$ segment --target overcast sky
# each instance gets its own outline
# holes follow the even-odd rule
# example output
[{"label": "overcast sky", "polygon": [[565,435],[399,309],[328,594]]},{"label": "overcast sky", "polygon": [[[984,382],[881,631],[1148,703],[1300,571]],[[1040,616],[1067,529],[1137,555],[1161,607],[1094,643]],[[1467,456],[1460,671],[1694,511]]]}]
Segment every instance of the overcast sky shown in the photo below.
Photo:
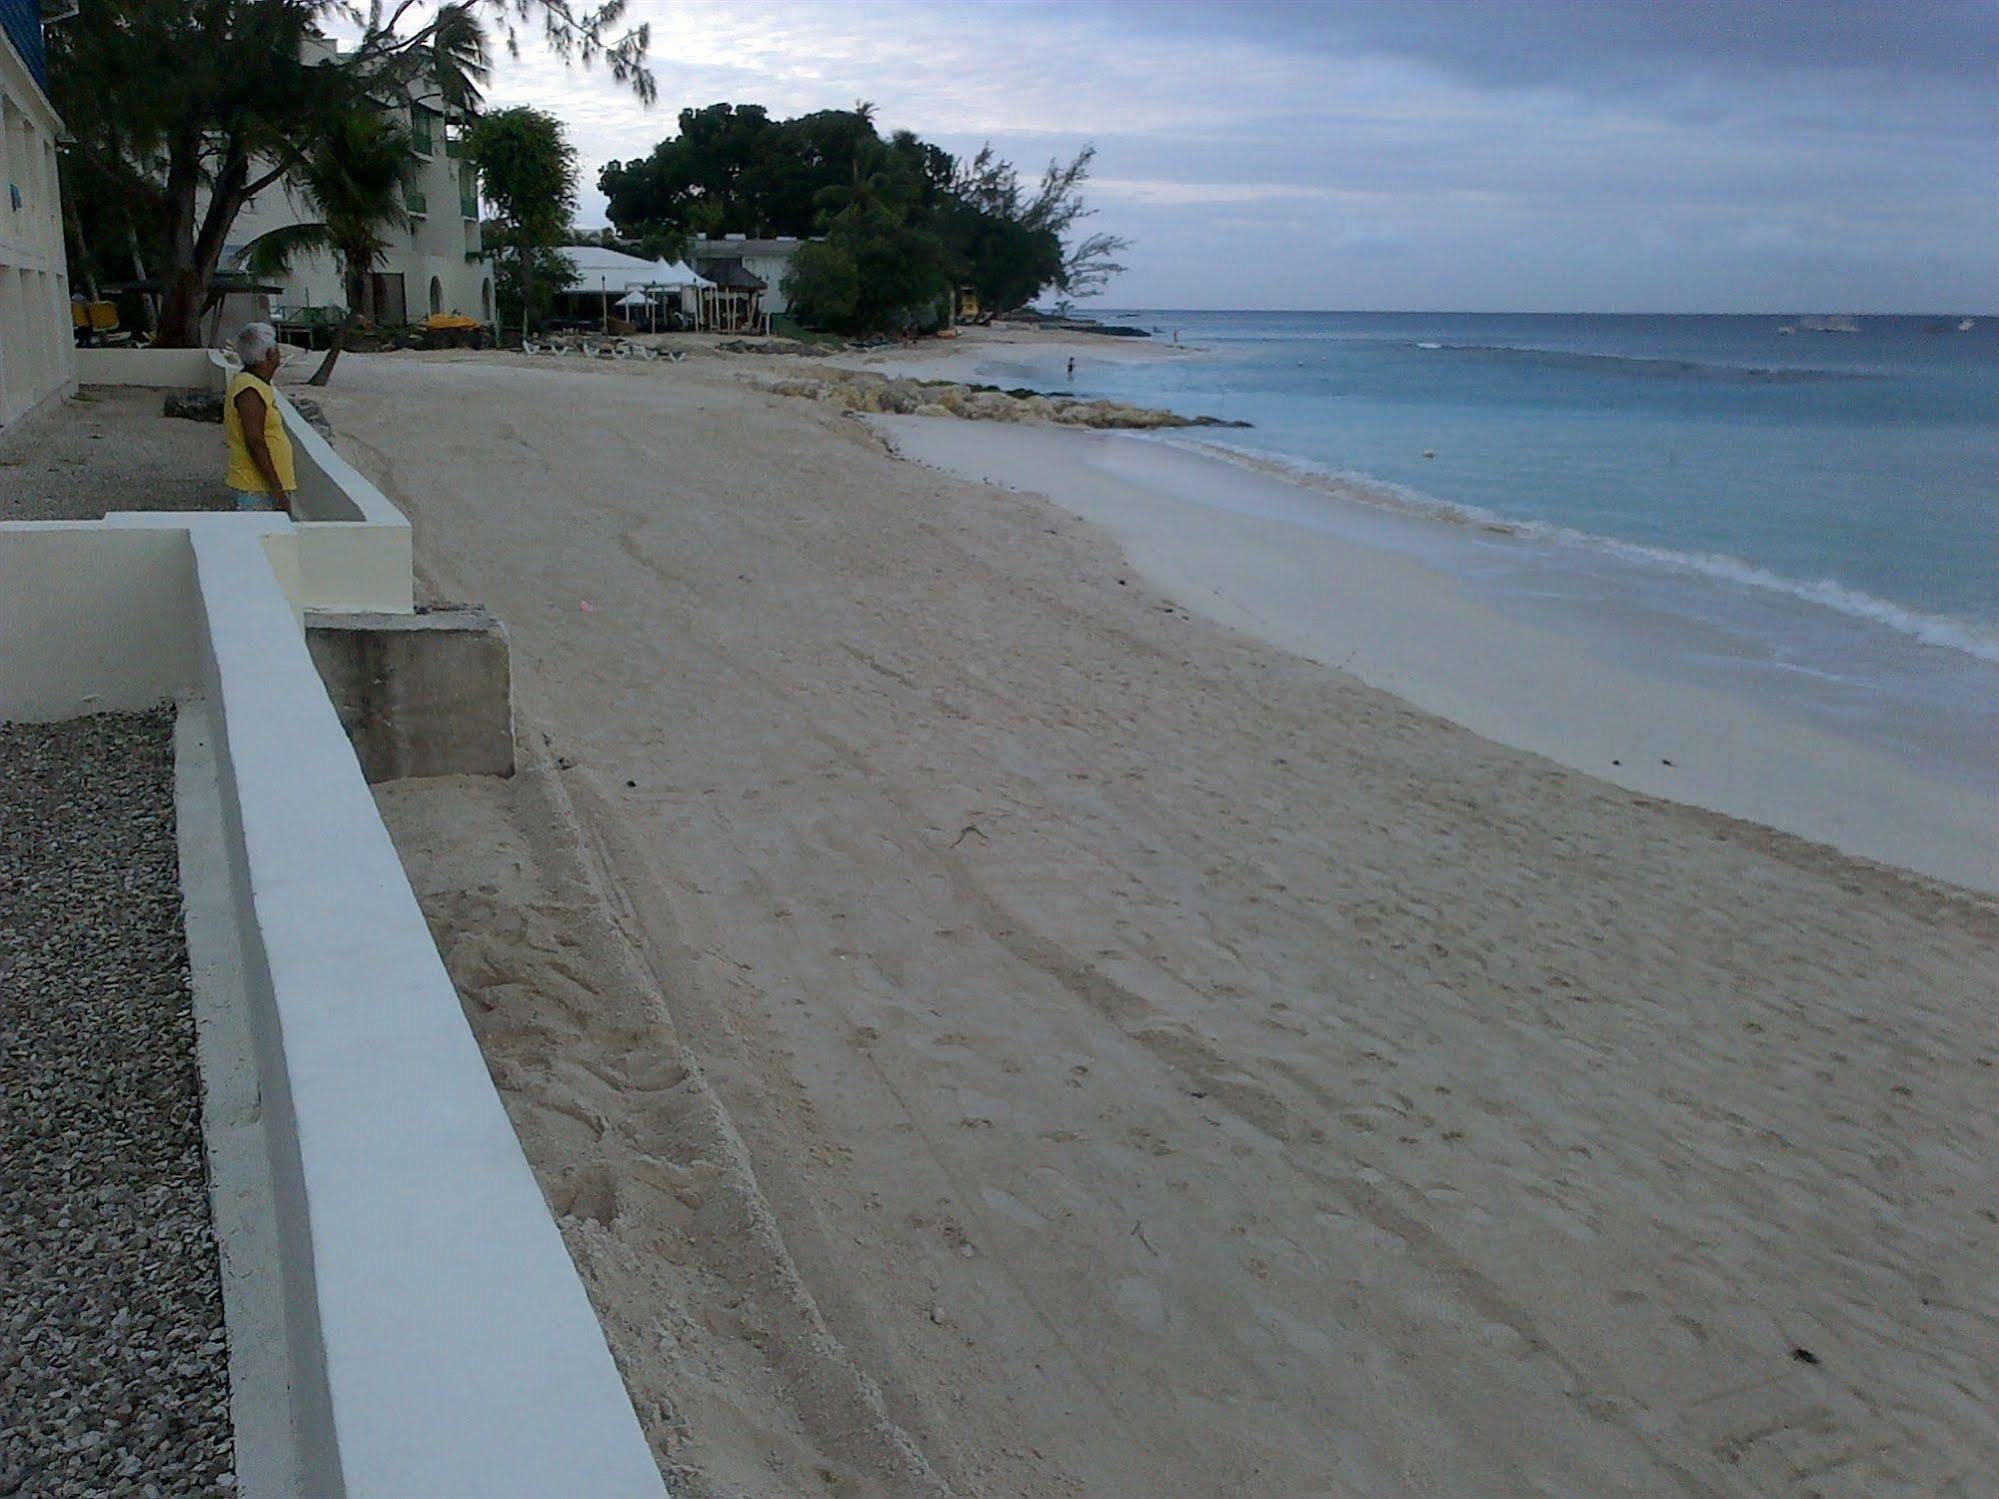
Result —
[{"label": "overcast sky", "polygon": [[650,22],[659,103],[647,110],[600,72],[565,67],[532,44],[496,65],[491,103],[533,102],[564,117],[588,168],[582,223],[605,222],[595,172],[606,159],[641,156],[673,130],[678,109],[721,101],[764,103],[776,116],[873,100],[884,128],[908,127],[958,153],[989,140],[1026,170],[1095,142],[1094,226],[1133,238],[1128,271],[1104,298],[1106,306],[1657,311],[1999,311],[1999,4],[1976,0],[1324,0],[631,0],[631,19]]}]

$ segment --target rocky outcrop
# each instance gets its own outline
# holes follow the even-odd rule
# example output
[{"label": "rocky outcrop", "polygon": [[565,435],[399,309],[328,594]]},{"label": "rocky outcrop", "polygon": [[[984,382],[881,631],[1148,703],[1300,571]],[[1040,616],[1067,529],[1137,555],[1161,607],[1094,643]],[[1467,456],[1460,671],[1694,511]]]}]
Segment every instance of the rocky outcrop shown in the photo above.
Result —
[{"label": "rocky outcrop", "polygon": [[949,382],[927,382],[863,372],[835,372],[824,376],[788,378],[758,383],[770,393],[825,402],[848,412],[913,415],[1017,423],[1048,423],[1097,429],[1150,429],[1201,427],[1241,427],[1249,424],[1208,417],[1188,417],[1168,410],[1135,406],[1113,401],[1048,397],[1032,391],[1009,391]]}]

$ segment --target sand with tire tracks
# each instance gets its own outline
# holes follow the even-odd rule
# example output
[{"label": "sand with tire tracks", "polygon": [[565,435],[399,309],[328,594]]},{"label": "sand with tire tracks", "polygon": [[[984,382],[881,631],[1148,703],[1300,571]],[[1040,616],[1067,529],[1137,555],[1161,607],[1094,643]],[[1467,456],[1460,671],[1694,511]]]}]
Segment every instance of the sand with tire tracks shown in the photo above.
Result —
[{"label": "sand with tire tracks", "polygon": [[380,798],[470,1014],[677,1493],[1001,1495],[1974,1493],[1999,1463],[1999,1314],[1989,1290],[1999,1086],[1991,990],[1999,933],[1994,902],[1715,814],[1659,801],[1492,743],[1337,672],[1191,615],[1135,573],[1107,537],[1039,500],[895,461],[862,423],[749,388],[768,359],[609,367],[491,355],[348,358],[325,399],[343,448],[413,515],[425,591],[494,608],[513,638],[523,774],[385,786]]}]

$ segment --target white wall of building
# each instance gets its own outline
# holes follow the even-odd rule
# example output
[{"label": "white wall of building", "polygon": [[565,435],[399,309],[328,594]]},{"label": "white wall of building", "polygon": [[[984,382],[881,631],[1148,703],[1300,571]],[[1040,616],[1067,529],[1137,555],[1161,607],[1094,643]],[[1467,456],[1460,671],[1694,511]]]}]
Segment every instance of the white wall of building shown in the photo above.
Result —
[{"label": "white wall of building", "polygon": [[789,305],[782,286],[792,256],[804,241],[796,238],[754,239],[738,235],[718,239],[700,238],[695,240],[689,256],[690,262],[711,259],[739,259],[744,267],[767,284],[760,303],[764,311],[774,314],[784,313]]},{"label": "white wall of building", "polygon": [[[478,256],[481,246],[476,190],[471,169],[459,156],[455,132],[449,137],[443,114],[420,103],[397,111],[399,118],[431,146],[428,152],[419,151],[407,195],[411,218],[407,230],[387,230],[389,248],[377,270],[402,279],[406,319],[418,323],[431,312],[455,313],[488,321],[492,320],[492,266]],[[322,253],[298,258],[287,276],[275,280],[285,291],[273,301],[284,311],[313,307],[345,307],[348,298],[334,257]],[[241,212],[227,239],[230,250],[236,249],[277,228],[315,219],[309,203],[281,183],[264,190]]]},{"label": "white wall of building", "polygon": [[76,377],[56,148],[62,123],[13,45],[0,36],[0,428],[51,398],[74,389]]}]

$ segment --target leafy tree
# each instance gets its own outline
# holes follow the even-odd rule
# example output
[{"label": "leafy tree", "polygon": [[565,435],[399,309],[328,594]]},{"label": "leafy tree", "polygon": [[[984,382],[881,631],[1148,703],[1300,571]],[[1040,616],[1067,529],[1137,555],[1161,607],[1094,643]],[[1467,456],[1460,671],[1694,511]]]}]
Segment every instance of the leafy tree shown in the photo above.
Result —
[{"label": "leafy tree", "polygon": [[774,128],[762,107],[715,104],[703,109],[682,109],[677,137],[661,142],[648,158],[627,163],[613,160],[603,168],[598,182],[608,196],[611,222],[627,234],[644,224],[672,224],[705,233],[746,232],[766,227],[752,220],[759,210],[760,190],[747,179],[753,164],[767,162],[774,154],[760,138]]},{"label": "leafy tree", "polygon": [[538,307],[535,278],[539,255],[564,241],[576,203],[578,172],[575,149],[568,142],[560,119],[527,105],[481,115],[466,139],[466,156],[480,171],[483,195],[495,207],[498,226],[497,246],[513,248],[521,305],[523,338]]},{"label": "leafy tree", "polygon": [[948,192],[952,207],[945,216],[947,238],[962,260],[983,304],[1001,311],[1022,305],[1051,286],[1071,295],[1096,290],[1123,268],[1114,259],[1130,242],[1114,235],[1096,234],[1066,246],[1063,237],[1091,213],[1081,194],[1095,156],[1095,147],[1086,147],[1067,164],[1051,161],[1036,191],[1028,196],[1015,169],[987,146],[955,172]]},{"label": "leafy tree", "polygon": [[819,196],[830,188],[851,188],[894,166],[872,124],[872,107],[823,111],[775,122],[761,106],[723,104],[681,111],[678,136],[661,142],[647,158],[606,164],[598,179],[609,200],[611,222],[629,234],[642,224],[665,224],[704,234],[806,235],[812,233],[826,205]]},{"label": "leafy tree", "polygon": [[[530,279],[534,305],[527,306],[522,294],[521,256],[514,254],[497,259],[494,264],[495,319],[500,328],[540,323],[552,313],[555,295],[578,280],[578,272],[574,262],[557,250],[543,247],[533,252]],[[488,220],[487,233],[498,233],[498,222]]]},{"label": "leafy tree", "polygon": [[[1037,193],[1022,218],[1030,227],[1064,238],[1079,221],[1095,215],[1080,193],[1096,156],[1095,145],[1088,145],[1066,165],[1051,160]],[[1065,240],[1065,254],[1060,271],[1051,282],[1067,294],[1086,294],[1100,290],[1110,279],[1126,268],[1114,258],[1131,246],[1128,238],[1096,232],[1071,242]]]},{"label": "leafy tree", "polygon": [[[114,170],[161,184],[157,216],[136,235],[150,242],[164,289],[156,341],[179,346],[200,342],[200,318],[225,243],[246,200],[290,175],[341,119],[417,89],[440,93],[447,110],[475,105],[488,61],[485,16],[493,21],[509,51],[518,51],[520,27],[539,17],[546,42],[559,57],[607,63],[614,77],[649,102],[655,88],[646,64],[650,28],[640,26],[617,33],[626,0],[601,0],[591,9],[570,0],[452,0],[422,8],[408,0],[262,0],[91,0],[68,25],[51,30],[51,90],[77,144],[76,165],[114,179]],[[364,29],[359,45],[329,61],[309,65],[301,55],[324,19],[357,19]]]},{"label": "leafy tree", "polygon": [[792,256],[782,283],[790,316],[806,324],[827,329],[854,329],[860,293],[859,265],[847,248],[827,240],[803,244]]},{"label": "leafy tree", "polygon": [[929,275],[931,244],[942,244],[947,275],[975,287],[984,305],[1000,311],[1021,305],[1052,286],[1072,293],[1093,290],[1115,273],[1123,239],[1101,234],[1076,239],[1073,230],[1090,213],[1082,194],[1095,153],[1087,148],[1067,163],[1052,162],[1035,189],[1024,187],[1015,168],[987,147],[965,163],[905,130],[883,139],[875,128],[875,107],[862,101],[854,107],[775,121],[759,106],[720,104],[680,112],[678,134],[638,161],[608,163],[599,178],[613,223],[627,235],[661,225],[694,232],[829,236],[830,250],[799,250],[792,267],[813,313],[829,327],[896,327],[896,313],[927,299],[895,300],[906,289],[890,269],[890,288],[879,298],[869,291],[871,247],[910,232],[922,256],[919,281]]},{"label": "leafy tree", "polygon": [[[137,171],[121,152],[82,138],[74,138],[64,151],[62,194],[66,241],[73,282],[86,286],[94,300],[100,295],[99,281],[146,280],[153,255],[152,228],[164,218],[164,201],[158,176]],[[155,299],[139,302],[144,311],[158,304]]]},{"label": "leafy tree", "polygon": [[955,281],[951,259],[940,237],[883,203],[852,204],[830,221],[824,241],[804,246],[794,255],[783,288],[801,321],[837,330],[863,333],[934,328],[947,317]]},{"label": "leafy tree", "polygon": [[358,112],[339,120],[294,170],[289,183],[319,219],[275,229],[251,243],[245,261],[255,275],[281,275],[295,256],[317,250],[331,251],[340,265],[348,310],[310,384],[327,385],[351,329],[359,319],[375,317],[373,274],[388,248],[387,230],[407,228],[409,219],[403,191],[414,164],[411,132],[397,120],[377,112]]}]

